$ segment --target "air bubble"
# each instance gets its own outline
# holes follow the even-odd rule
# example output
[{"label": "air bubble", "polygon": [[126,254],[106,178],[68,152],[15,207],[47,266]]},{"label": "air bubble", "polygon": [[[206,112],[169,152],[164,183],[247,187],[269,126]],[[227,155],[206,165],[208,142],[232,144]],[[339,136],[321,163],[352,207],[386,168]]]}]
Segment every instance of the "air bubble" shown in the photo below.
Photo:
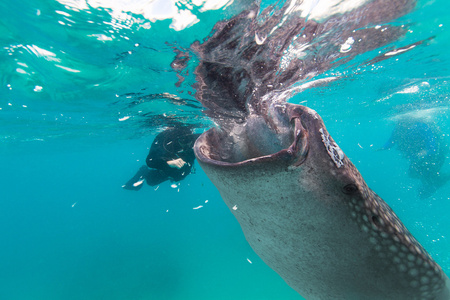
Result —
[{"label": "air bubble", "polygon": [[352,48],[353,43],[354,45],[354,41],[353,37],[349,37],[345,42],[345,43],[341,45],[340,50],[341,53],[345,53],[350,51]]}]

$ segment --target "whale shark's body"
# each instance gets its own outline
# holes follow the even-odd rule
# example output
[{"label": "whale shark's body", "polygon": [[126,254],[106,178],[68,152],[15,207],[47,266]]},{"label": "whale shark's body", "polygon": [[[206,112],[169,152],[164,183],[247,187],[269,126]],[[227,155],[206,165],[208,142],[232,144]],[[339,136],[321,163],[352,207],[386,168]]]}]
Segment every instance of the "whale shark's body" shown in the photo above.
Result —
[{"label": "whale shark's body", "polygon": [[[309,86],[337,79],[327,76],[311,82],[305,81],[350,61],[359,54],[378,49],[378,55],[367,63],[374,63],[414,48],[417,44],[406,46],[400,51],[383,53],[380,48],[401,36],[408,28],[399,22],[389,25],[389,21],[404,15],[414,7],[415,0],[322,1],[293,1],[277,9],[252,7],[233,18],[216,24],[210,37],[202,43],[196,42],[190,48],[200,57],[196,70],[196,97],[205,108],[205,112],[221,127],[206,132],[195,142],[194,151],[199,162],[240,224],[247,240],[257,254],[292,287],[308,300],[450,300],[448,278],[383,200],[368,187],[358,171],[329,135],[319,115],[304,106],[286,104],[286,100],[294,90],[300,91],[298,83],[302,81]],[[173,66],[185,65],[188,54],[178,54]],[[317,14],[319,7],[324,14]]]},{"label": "whale shark's body", "polygon": [[367,186],[359,172],[329,135],[320,117],[312,110],[303,106],[286,104],[272,107],[263,115],[249,117],[245,123],[238,125],[230,133],[214,129],[206,132],[196,142],[194,150],[201,166],[220,192],[223,199],[239,222],[247,240],[257,254],[292,287],[308,300],[450,300],[448,278],[406,228],[386,203]]}]

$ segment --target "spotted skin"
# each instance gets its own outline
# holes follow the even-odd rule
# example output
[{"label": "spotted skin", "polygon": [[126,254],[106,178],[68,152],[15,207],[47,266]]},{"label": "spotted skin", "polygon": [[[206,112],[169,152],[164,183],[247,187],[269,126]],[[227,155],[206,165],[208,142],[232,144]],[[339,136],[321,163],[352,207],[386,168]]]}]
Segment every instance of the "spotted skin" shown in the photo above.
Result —
[{"label": "spotted skin", "polygon": [[[385,262],[393,272],[398,272],[402,274],[401,279],[402,284],[409,287],[417,299],[437,299],[436,295],[440,294],[445,288],[445,276],[438,264],[435,262],[420,244],[410,233],[390,207],[375,193],[370,189],[365,184],[360,196],[352,198],[347,204],[353,218],[361,229],[368,237],[368,241],[372,244],[377,256]],[[350,167],[353,173],[359,174],[352,163]],[[360,176],[359,181],[364,181]]]},{"label": "spotted skin", "polygon": [[[194,150],[200,164],[219,191],[223,199],[239,222],[247,240],[257,254],[293,288],[307,300],[449,300],[449,280],[442,270],[406,228],[388,205],[369,188],[356,168],[329,135],[321,118],[312,110],[303,106],[286,104],[272,106],[265,111],[265,120],[271,119],[269,129],[253,128],[250,123],[242,124],[230,134],[213,129],[203,134],[196,142]],[[272,136],[264,130],[286,135],[282,140],[289,140],[276,153],[266,153],[254,148],[263,143],[266,136]],[[292,129],[287,132],[285,126]]]}]

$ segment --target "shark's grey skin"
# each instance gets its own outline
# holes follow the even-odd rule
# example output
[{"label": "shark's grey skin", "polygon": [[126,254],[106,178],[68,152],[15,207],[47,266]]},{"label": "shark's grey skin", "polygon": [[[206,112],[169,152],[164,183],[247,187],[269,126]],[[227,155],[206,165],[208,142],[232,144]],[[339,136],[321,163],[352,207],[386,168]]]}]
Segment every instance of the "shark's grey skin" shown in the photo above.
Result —
[{"label": "shark's grey skin", "polygon": [[249,116],[244,123],[237,125],[229,132],[212,129],[204,133],[195,143],[194,150],[200,164],[208,176],[218,189],[223,199],[239,222],[247,240],[256,253],[292,287],[307,300],[375,300],[450,300],[449,279],[405,227],[389,206],[368,187],[358,171],[330,136],[320,116],[314,111],[304,106],[285,104],[274,105],[257,115]]}]

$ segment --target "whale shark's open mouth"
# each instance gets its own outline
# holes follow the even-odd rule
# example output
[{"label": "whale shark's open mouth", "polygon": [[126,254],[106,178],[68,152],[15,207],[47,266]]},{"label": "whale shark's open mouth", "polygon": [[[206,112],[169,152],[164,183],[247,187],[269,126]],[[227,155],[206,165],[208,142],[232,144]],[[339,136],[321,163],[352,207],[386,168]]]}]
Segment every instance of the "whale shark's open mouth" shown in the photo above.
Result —
[{"label": "whale shark's open mouth", "polygon": [[197,141],[194,149],[200,160],[214,164],[225,165],[235,165],[259,162],[270,160],[277,160],[284,161],[290,164],[299,165],[304,161],[307,155],[309,146],[308,139],[308,132],[301,120],[300,116],[296,114],[285,105],[277,105],[269,108],[265,115],[250,115],[243,124],[235,124],[229,131],[213,129],[201,136]]}]

